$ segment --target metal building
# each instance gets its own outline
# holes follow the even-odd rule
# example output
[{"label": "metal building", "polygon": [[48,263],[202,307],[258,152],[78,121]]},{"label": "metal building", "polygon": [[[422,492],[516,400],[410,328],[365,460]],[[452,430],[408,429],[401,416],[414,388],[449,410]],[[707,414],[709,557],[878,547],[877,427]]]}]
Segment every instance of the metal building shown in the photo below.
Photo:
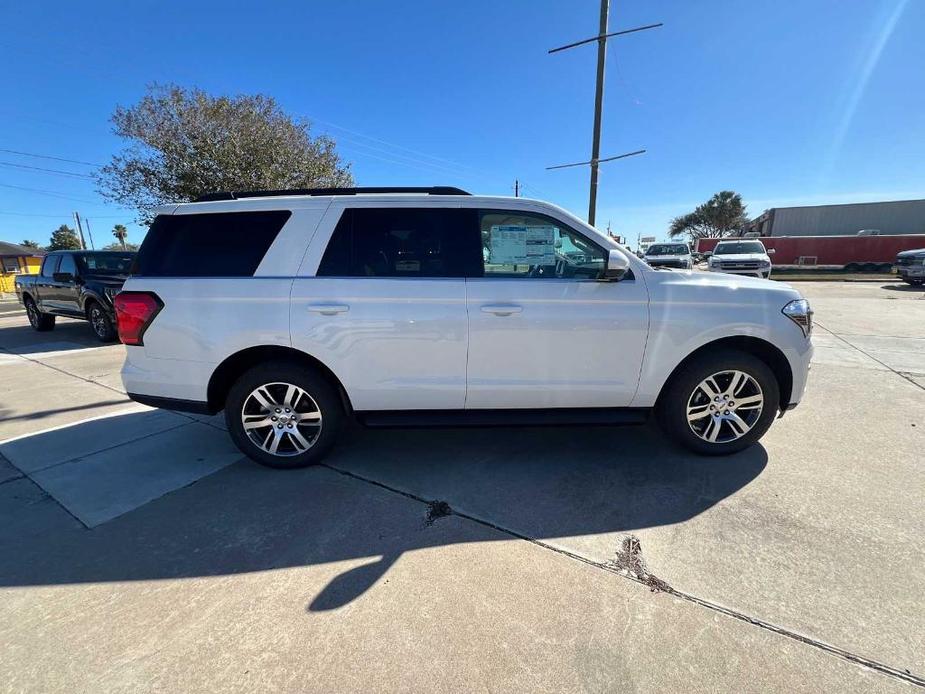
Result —
[{"label": "metal building", "polygon": [[761,236],[810,236],[855,235],[862,230],[878,230],[881,235],[925,234],[925,199],[919,200],[895,201],[778,208],[771,208],[749,222],[746,232],[757,232]]}]

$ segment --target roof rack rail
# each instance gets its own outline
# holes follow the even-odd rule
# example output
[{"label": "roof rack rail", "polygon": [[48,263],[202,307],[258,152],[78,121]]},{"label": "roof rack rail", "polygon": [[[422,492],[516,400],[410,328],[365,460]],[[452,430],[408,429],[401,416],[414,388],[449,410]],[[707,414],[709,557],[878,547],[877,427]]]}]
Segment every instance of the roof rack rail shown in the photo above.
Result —
[{"label": "roof rack rail", "polygon": [[209,193],[195,198],[193,202],[225,201],[246,198],[253,198],[303,195],[308,196],[341,196],[361,194],[380,194],[395,193],[441,195],[470,195],[470,193],[457,187],[445,186],[434,186],[430,187],[398,187],[310,188],[252,191],[232,191]]}]

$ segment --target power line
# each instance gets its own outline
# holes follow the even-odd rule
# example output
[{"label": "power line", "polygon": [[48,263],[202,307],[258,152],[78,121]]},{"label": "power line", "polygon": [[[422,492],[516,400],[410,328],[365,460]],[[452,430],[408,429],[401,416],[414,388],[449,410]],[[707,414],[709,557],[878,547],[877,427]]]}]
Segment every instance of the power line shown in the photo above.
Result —
[{"label": "power line", "polygon": [[93,180],[93,176],[87,174],[83,174],[75,172],[70,172],[62,170],[52,169],[8,162],[0,161],[0,166],[12,167],[21,169],[32,170],[45,173],[50,173],[84,179]]},{"label": "power line", "polygon": [[71,159],[48,155],[44,155],[32,153],[10,149],[0,148],[0,152],[8,153],[37,158],[46,159],[70,163],[99,167],[104,166],[101,164],[93,163],[84,161]]},{"label": "power line", "polygon": [[55,191],[12,185],[10,184],[0,183],[0,187],[8,188],[47,195],[49,196],[91,204],[98,204],[98,201],[94,201],[85,199],[77,198]]}]

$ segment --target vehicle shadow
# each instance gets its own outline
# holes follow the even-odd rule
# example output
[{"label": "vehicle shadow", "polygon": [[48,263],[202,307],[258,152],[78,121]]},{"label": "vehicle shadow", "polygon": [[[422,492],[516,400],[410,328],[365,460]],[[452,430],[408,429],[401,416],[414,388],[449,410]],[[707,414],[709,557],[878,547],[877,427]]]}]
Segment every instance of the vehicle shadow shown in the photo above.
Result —
[{"label": "vehicle shadow", "polygon": [[46,332],[37,332],[28,323],[23,314],[22,323],[0,327],[0,348],[15,353],[38,353],[108,346],[97,339],[86,321],[58,317],[54,330]]},{"label": "vehicle shadow", "polygon": [[913,286],[904,282],[882,285],[881,288],[893,291],[916,293],[922,294],[921,293],[925,292],[925,285]]},{"label": "vehicle shadow", "polygon": [[[203,577],[358,561],[322,586],[312,586],[308,611],[331,610],[362,596],[404,553],[453,544],[510,540],[518,536],[555,543],[558,538],[581,538],[677,523],[693,518],[752,482],[767,465],[767,454],[760,444],[727,458],[703,458],[678,451],[650,426],[373,431],[351,426],[324,466],[294,471],[273,471],[243,460],[87,531],[23,478],[0,486],[0,587]],[[428,515],[428,500],[447,502],[440,513]],[[130,444],[123,463],[127,469],[145,462],[132,459]],[[152,416],[147,412],[121,415],[119,420]],[[176,459],[182,447],[159,454]],[[113,425],[138,426],[124,421]]]}]

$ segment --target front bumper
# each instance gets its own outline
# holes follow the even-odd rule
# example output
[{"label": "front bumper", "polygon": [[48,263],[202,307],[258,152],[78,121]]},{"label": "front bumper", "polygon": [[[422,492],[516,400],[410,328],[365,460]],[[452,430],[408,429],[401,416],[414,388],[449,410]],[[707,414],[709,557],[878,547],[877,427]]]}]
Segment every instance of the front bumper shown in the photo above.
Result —
[{"label": "front bumper", "polygon": [[712,272],[728,274],[739,275],[768,279],[771,274],[771,268],[743,269],[724,269],[708,266],[708,271]]},{"label": "front bumper", "polygon": [[905,265],[901,266],[894,266],[894,270],[898,277],[902,279],[925,279],[925,266],[921,265]]}]

